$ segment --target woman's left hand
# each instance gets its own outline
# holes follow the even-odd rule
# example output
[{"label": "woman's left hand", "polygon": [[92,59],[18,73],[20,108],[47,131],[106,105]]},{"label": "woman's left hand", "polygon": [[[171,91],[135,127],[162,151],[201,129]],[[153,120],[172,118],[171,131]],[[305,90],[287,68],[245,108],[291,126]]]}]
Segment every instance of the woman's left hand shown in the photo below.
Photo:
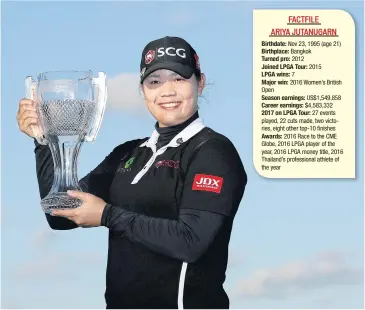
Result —
[{"label": "woman's left hand", "polygon": [[61,216],[66,218],[74,222],[81,227],[96,227],[101,225],[101,219],[103,211],[107,203],[102,199],[94,195],[88,193],[77,191],[68,191],[67,193],[71,196],[79,199],[82,201],[82,205],[80,207],[72,209],[52,210],[52,215],[57,216]]}]

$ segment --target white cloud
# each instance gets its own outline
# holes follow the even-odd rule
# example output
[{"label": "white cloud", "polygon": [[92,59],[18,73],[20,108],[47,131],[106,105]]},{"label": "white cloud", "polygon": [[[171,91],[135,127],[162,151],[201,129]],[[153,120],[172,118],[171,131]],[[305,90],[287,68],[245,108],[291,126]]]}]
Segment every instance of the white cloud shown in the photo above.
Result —
[{"label": "white cloud", "polygon": [[350,266],[346,263],[344,255],[334,252],[322,254],[315,258],[304,261],[299,261],[290,263],[277,268],[267,269],[262,269],[255,272],[249,277],[244,279],[239,282],[232,294],[238,298],[243,297],[260,298],[264,297],[276,299],[281,298],[285,298],[304,291],[313,290],[330,286],[351,285],[363,284],[363,270]]},{"label": "white cloud", "polygon": [[73,275],[67,272],[67,269],[63,270],[62,266],[65,262],[61,258],[60,256],[52,255],[47,256],[49,257],[44,257],[38,261],[31,261],[26,263],[22,265],[16,270],[15,275],[23,279],[35,279],[33,278],[39,279],[44,277],[49,278],[66,279]]},{"label": "white cloud", "polygon": [[123,73],[113,77],[108,77],[108,92],[107,109],[118,109],[127,110],[131,112],[146,112],[147,110],[145,106],[144,100],[139,88],[139,74],[131,73]]},{"label": "white cloud", "polygon": [[32,245],[37,249],[45,249],[57,240],[57,233],[49,227],[45,227],[45,228],[37,232],[31,241]]},{"label": "white cloud", "polygon": [[1,309],[20,309],[20,308],[17,301],[16,302],[15,298],[10,298],[9,296],[3,295],[2,294],[1,303]]},{"label": "white cloud", "polygon": [[229,253],[228,262],[227,268],[231,269],[242,266],[244,264],[244,260],[242,255],[238,251],[230,249]]},{"label": "white cloud", "polygon": [[332,301],[330,299],[322,298],[317,300],[313,303],[313,307],[319,309],[334,309],[334,305]]},{"label": "white cloud", "polygon": [[28,279],[28,280],[45,278],[49,279],[54,278],[66,280],[72,280],[75,268],[85,268],[86,266],[105,265],[105,260],[102,254],[94,253],[95,252],[87,253],[74,252],[76,253],[55,253],[48,255],[44,255],[41,259],[37,260],[29,261],[25,264],[21,265],[15,272],[16,276],[24,280]]}]

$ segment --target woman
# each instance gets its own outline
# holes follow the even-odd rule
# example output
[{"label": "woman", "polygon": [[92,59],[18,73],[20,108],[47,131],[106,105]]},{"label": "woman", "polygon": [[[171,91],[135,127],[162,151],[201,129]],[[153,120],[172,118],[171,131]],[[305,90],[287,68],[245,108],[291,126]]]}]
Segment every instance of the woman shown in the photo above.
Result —
[{"label": "woman", "polygon": [[[141,87],[147,107],[156,120],[155,129],[150,137],[129,141],[116,147],[103,162],[80,181],[83,192],[69,192],[71,196],[77,197],[84,202],[79,208],[71,210],[56,210],[45,216],[51,228],[60,230],[81,227],[106,226],[109,230],[109,246],[107,267],[105,300],[108,308],[229,308],[229,299],[223,287],[228,256],[228,248],[233,221],[242,198],[247,181],[246,173],[236,149],[229,139],[205,126],[199,117],[197,101],[205,86],[205,76],[200,70],[199,59],[195,51],[185,40],[175,37],[165,37],[151,42],[144,48],[141,61]],[[46,196],[51,187],[53,179],[53,163],[49,148],[35,142],[37,173],[41,199]],[[38,123],[32,101],[24,99],[20,103],[18,119],[20,129],[31,136],[28,125]]]}]

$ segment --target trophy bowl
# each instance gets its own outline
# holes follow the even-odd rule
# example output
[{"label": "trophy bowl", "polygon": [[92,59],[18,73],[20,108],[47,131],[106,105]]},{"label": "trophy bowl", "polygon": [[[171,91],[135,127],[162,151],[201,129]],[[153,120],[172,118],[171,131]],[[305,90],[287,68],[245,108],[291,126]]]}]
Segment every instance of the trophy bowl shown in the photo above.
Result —
[{"label": "trophy bowl", "polygon": [[39,123],[32,127],[35,138],[40,144],[48,146],[52,154],[54,167],[54,177],[52,186],[48,195],[41,200],[41,208],[45,213],[49,213],[54,209],[67,209],[80,207],[82,201],[67,194],[68,190],[82,191],[78,181],[77,169],[79,152],[84,142],[91,142],[95,140],[101,125],[106,105],[107,93],[106,76],[104,72],[98,72],[98,76],[94,77],[92,71],[51,71],[38,74],[36,79],[30,76],[25,78],[26,90],[26,97],[33,100],[36,105]]}]

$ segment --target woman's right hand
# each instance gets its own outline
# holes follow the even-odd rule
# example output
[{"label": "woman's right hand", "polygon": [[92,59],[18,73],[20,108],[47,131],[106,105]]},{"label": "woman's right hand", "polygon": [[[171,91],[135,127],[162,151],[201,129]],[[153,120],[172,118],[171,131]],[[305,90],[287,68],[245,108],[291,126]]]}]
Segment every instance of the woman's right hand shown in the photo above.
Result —
[{"label": "woman's right hand", "polygon": [[41,136],[41,128],[39,125],[35,102],[29,99],[24,98],[19,101],[19,108],[17,114],[17,120],[20,131],[21,131],[31,137],[34,138]]}]

